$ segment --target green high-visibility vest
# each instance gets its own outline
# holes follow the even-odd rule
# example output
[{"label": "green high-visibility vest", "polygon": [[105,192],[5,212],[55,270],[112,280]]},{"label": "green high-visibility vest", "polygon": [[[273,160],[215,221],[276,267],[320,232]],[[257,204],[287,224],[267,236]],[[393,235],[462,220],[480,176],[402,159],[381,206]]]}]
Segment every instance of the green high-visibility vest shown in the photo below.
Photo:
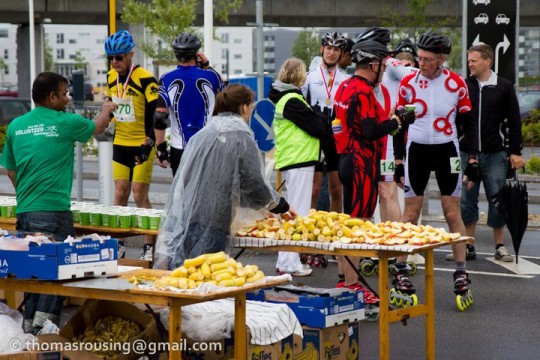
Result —
[{"label": "green high-visibility vest", "polygon": [[290,120],[284,118],[283,113],[285,105],[291,98],[296,98],[303,102],[308,107],[310,107],[301,94],[292,92],[285,95],[277,102],[274,116],[273,125],[275,136],[276,151],[274,157],[276,170],[287,168],[294,165],[306,163],[315,162],[319,160],[320,150],[320,143],[319,139],[310,135],[302,129],[297,126]]}]

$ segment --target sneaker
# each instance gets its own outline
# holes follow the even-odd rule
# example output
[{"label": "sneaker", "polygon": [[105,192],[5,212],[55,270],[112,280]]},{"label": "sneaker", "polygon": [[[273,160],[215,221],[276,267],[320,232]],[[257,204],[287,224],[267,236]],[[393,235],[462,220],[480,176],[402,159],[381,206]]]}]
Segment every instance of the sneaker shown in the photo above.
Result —
[{"label": "sneaker", "polygon": [[495,253],[495,259],[500,261],[507,262],[512,262],[513,260],[513,258],[509,253],[505,246],[502,246],[498,248]]},{"label": "sneaker", "polygon": [[139,259],[144,260],[146,260],[152,262],[153,260],[153,245],[149,244],[144,244],[141,258]]},{"label": "sneaker", "polygon": [[280,275],[287,274],[289,274],[294,277],[303,277],[311,275],[313,270],[307,264],[303,264],[301,269],[294,272],[288,272],[279,270],[281,269],[276,268],[276,272]]},{"label": "sneaker", "polygon": [[[476,259],[476,252],[475,248],[470,246],[466,246],[466,260],[472,260]],[[445,256],[446,260],[450,261],[454,261],[455,260],[454,255],[455,254],[451,253]]]},{"label": "sneaker", "polygon": [[126,251],[125,242],[123,241],[118,241],[118,258],[125,258]]}]

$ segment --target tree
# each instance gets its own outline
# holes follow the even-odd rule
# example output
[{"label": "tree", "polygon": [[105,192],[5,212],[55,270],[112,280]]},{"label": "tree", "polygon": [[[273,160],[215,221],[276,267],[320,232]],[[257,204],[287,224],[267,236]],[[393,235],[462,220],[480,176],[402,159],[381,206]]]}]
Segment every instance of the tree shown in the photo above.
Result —
[{"label": "tree", "polygon": [[[124,6],[122,16],[122,20],[131,24],[142,24],[154,36],[164,42],[168,46],[163,47],[161,42],[149,42],[141,41],[139,45],[144,54],[156,60],[160,63],[171,64],[175,63],[175,59],[169,45],[180,33],[188,31],[192,32],[196,32],[193,27],[196,16],[195,12],[197,5],[203,0],[153,0],[144,2],[141,0],[124,0]],[[217,19],[227,22],[229,12],[237,9],[242,5],[243,0],[214,0],[214,13]]]},{"label": "tree", "polygon": [[317,32],[313,29],[305,29],[300,32],[296,40],[294,43],[292,51],[292,56],[296,57],[304,61],[308,69],[313,57],[320,55],[320,37]]},{"label": "tree", "polygon": [[85,70],[86,64],[87,66],[86,59],[82,55],[81,51],[76,51],[74,60],[75,64],[74,63],[74,68],[78,70]]},{"label": "tree", "polygon": [[448,17],[435,22],[427,20],[426,11],[427,8],[434,0],[405,0],[406,13],[401,16],[396,8],[387,7],[384,11],[382,17],[382,26],[392,28],[396,39],[395,43],[406,37],[410,38],[415,44],[422,34],[428,31],[432,31],[449,37],[453,41],[452,51],[447,61],[449,66],[454,69],[460,69],[462,64],[461,61],[461,51],[462,47],[461,42],[462,33],[460,28],[450,27],[458,20],[456,18]]},{"label": "tree", "polygon": [[44,49],[44,71],[54,71],[55,67],[53,53],[53,48],[50,46],[48,38],[48,34],[45,34]]},{"label": "tree", "polygon": [[5,62],[3,58],[0,58],[0,83],[3,84],[4,82],[4,76],[5,72],[8,67],[8,66]]}]

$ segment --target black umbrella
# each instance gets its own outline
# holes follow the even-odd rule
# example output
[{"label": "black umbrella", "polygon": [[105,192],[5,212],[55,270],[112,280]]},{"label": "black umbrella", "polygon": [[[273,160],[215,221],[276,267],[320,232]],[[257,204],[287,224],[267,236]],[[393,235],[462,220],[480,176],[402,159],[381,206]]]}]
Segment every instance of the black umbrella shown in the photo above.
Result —
[{"label": "black umbrella", "polygon": [[518,254],[522,239],[528,223],[528,195],[526,183],[521,183],[518,178],[517,171],[514,174],[514,180],[507,181],[501,190],[490,199],[494,206],[501,211],[504,217],[512,239],[512,242],[516,256],[516,265],[518,262]]}]

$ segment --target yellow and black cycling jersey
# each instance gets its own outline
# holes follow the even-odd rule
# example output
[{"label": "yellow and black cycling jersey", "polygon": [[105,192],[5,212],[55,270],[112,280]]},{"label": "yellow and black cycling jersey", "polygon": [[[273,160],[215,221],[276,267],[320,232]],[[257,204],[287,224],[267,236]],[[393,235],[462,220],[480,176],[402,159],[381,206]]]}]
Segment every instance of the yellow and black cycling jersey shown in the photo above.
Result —
[{"label": "yellow and black cycling jersey", "polygon": [[137,65],[133,69],[128,79],[128,75],[117,77],[120,75],[114,70],[110,70],[107,79],[107,96],[119,105],[115,113],[116,129],[113,144],[127,146],[140,146],[152,130],[153,116],[158,96],[158,87],[157,82],[150,72]]}]

